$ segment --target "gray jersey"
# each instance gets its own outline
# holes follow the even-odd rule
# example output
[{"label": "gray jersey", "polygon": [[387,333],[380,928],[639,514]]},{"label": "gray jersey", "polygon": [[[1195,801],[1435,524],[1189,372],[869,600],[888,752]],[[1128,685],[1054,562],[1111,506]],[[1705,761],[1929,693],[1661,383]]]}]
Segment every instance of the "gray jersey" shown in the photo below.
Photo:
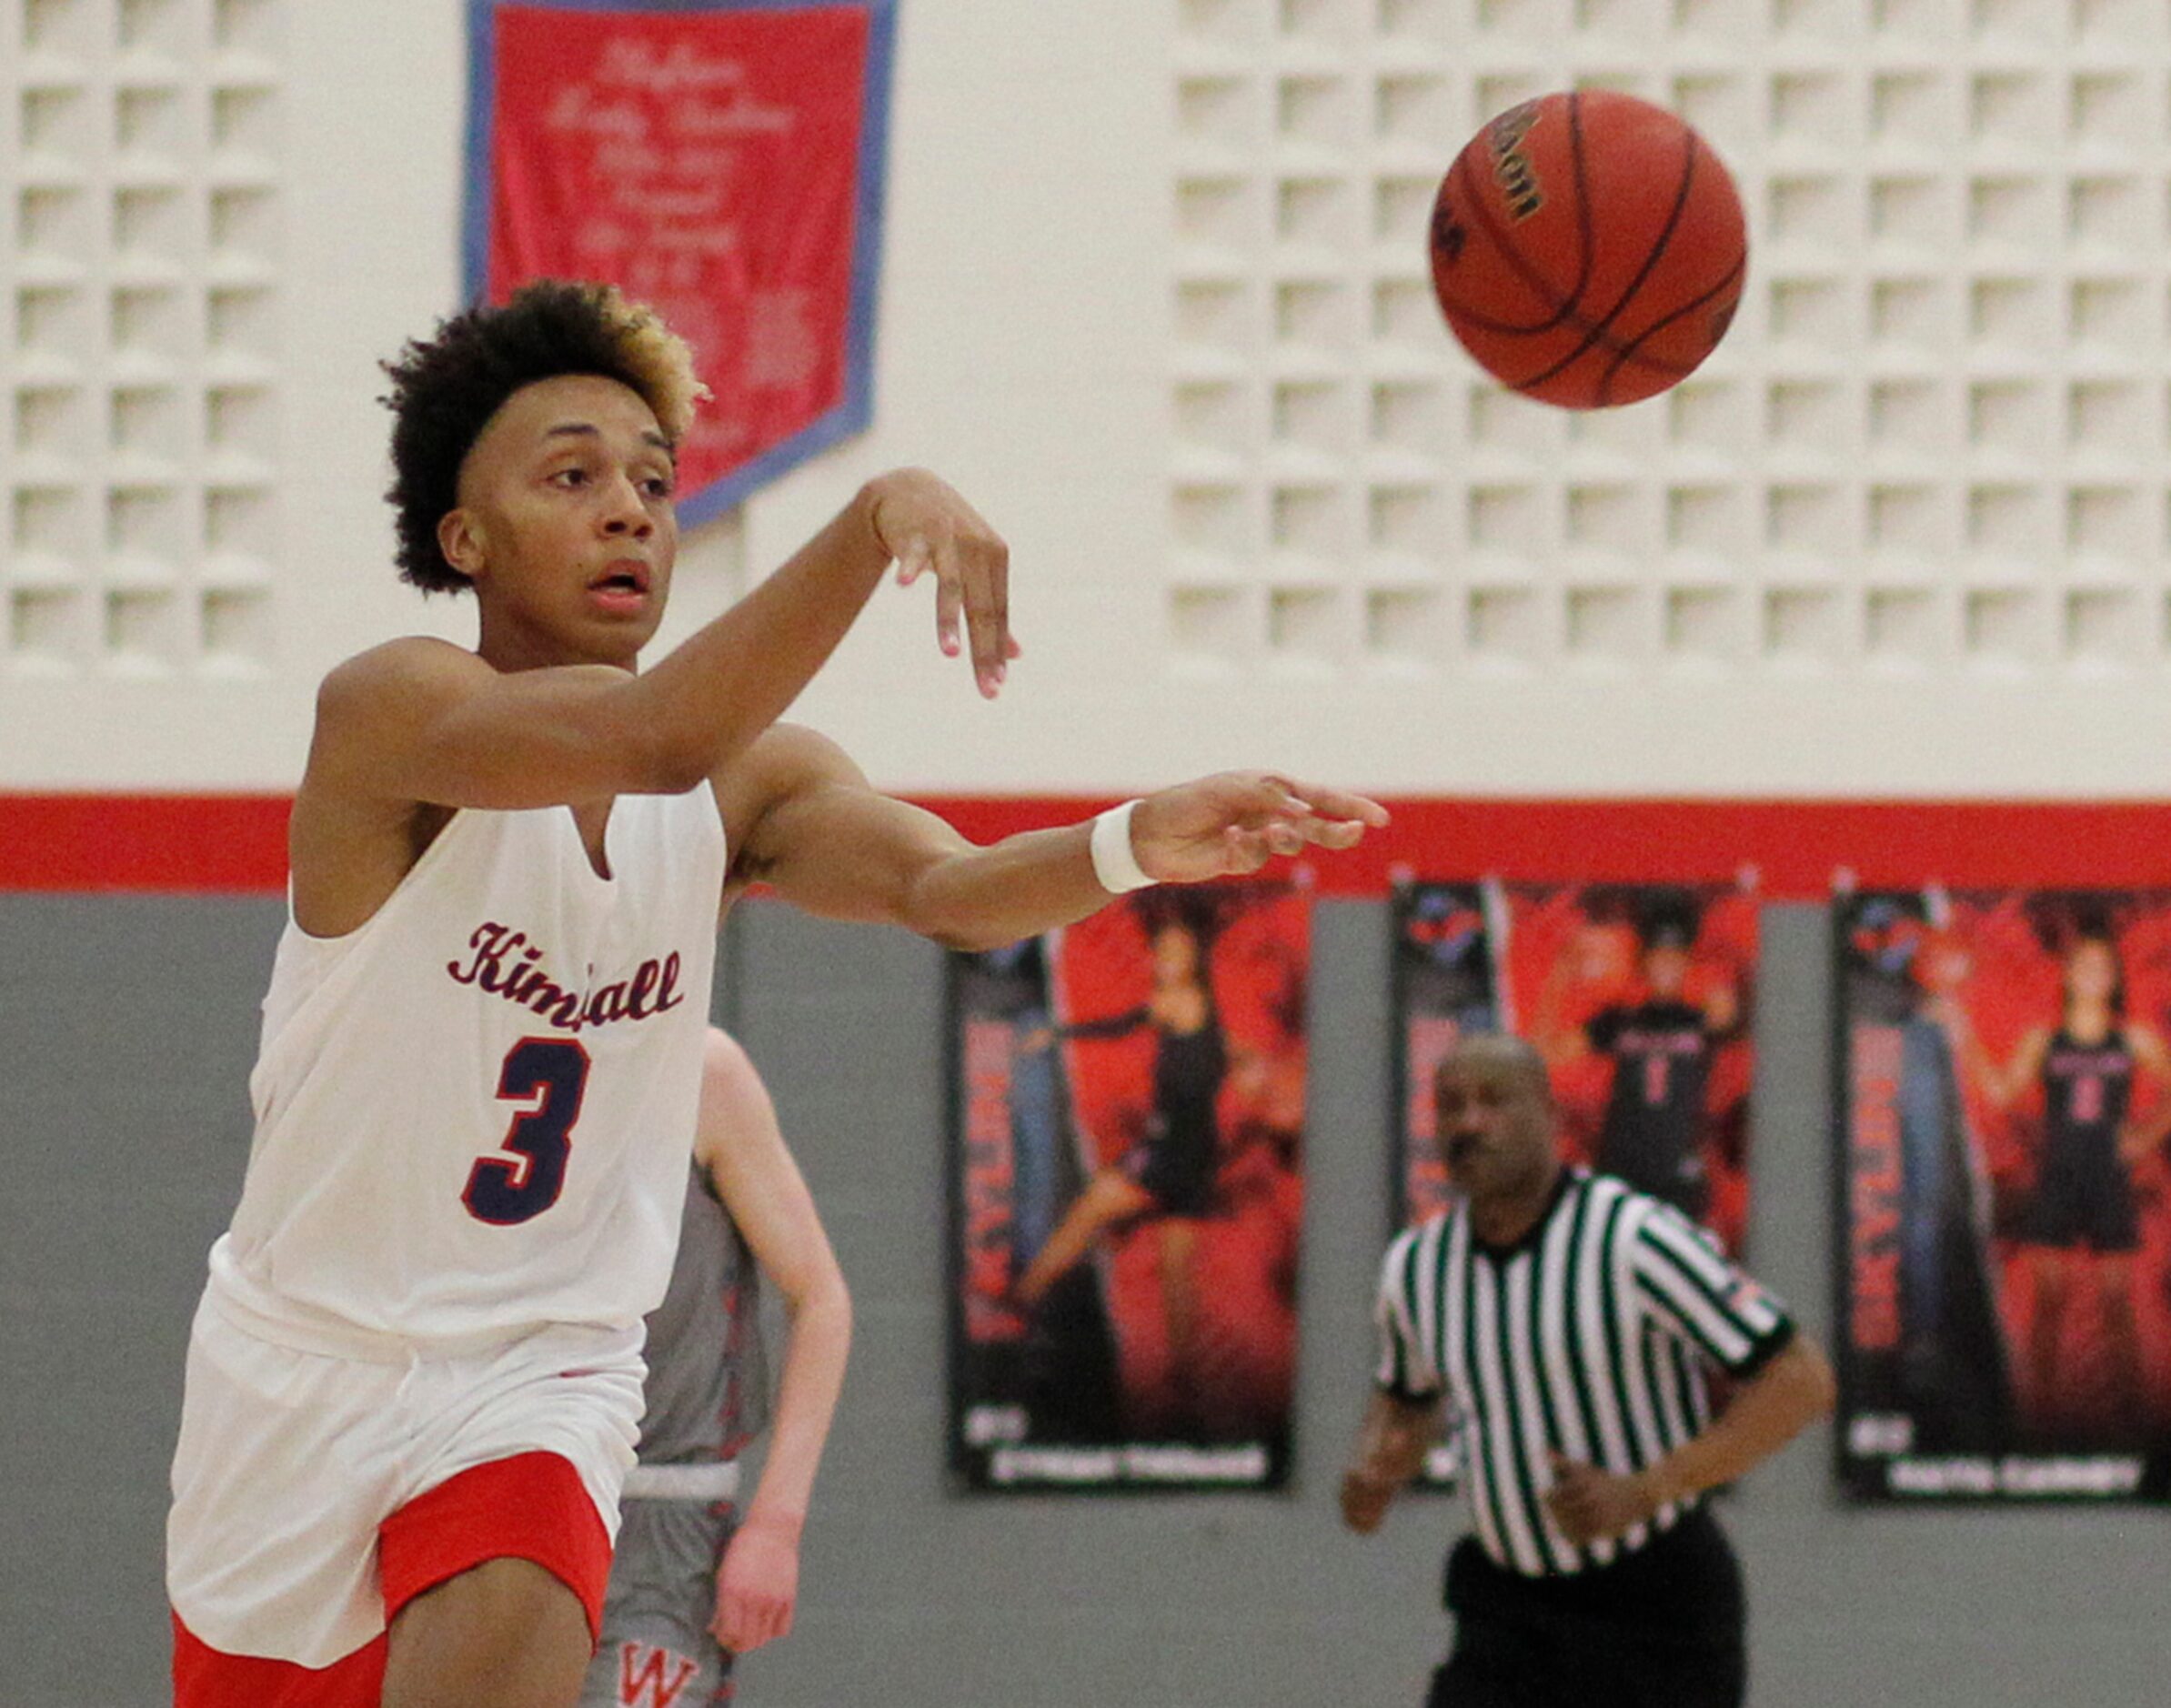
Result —
[{"label": "gray jersey", "polygon": [[[678,1250],[665,1301],[647,1318],[648,1377],[638,1456],[642,1465],[698,1466],[732,1458],[768,1422],[768,1381],[759,1320],[759,1272],[748,1247],[697,1164],[689,1175]],[[703,1708],[726,1692],[730,1664],[707,1629],[714,1609],[716,1569],[736,1519],[730,1504],[714,1500],[637,1497],[625,1499],[597,1655],[585,1682],[579,1708]]]},{"label": "gray jersey", "polygon": [[689,1172],[678,1250],[665,1298],[647,1320],[645,1409],[638,1452],[642,1464],[686,1463],[732,1458],[768,1422],[767,1372],[759,1321],[759,1271],[740,1233],[715,1195],[704,1170],[696,1165]]}]

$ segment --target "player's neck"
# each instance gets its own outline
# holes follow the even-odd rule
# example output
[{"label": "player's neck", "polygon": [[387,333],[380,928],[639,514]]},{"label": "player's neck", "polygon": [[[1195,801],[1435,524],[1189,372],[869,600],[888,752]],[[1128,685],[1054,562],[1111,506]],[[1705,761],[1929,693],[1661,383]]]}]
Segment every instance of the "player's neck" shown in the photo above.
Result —
[{"label": "player's neck", "polygon": [[539,668],[580,665],[605,664],[630,671],[638,670],[638,651],[623,654],[588,651],[523,619],[502,606],[487,601],[480,606],[477,654],[497,669],[508,674]]},{"label": "player's neck", "polygon": [[2115,1017],[2108,1003],[2077,1002],[2068,1009],[2064,1029],[2069,1036],[2081,1042],[2097,1042],[2108,1037],[2115,1027]]}]

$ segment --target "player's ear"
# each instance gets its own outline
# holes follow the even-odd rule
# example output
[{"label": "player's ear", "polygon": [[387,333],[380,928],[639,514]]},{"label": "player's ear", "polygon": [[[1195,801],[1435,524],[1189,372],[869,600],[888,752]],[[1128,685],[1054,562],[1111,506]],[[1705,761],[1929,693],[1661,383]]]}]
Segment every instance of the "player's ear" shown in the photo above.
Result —
[{"label": "player's ear", "polygon": [[478,520],[466,507],[457,507],[446,513],[437,525],[437,537],[442,557],[452,569],[471,581],[476,579],[484,561],[484,544]]}]

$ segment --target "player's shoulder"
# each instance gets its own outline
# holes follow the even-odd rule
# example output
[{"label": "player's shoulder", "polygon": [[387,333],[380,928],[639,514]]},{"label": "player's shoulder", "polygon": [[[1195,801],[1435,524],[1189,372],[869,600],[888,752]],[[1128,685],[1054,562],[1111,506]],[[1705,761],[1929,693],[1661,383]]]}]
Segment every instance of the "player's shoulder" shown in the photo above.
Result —
[{"label": "player's shoulder", "polygon": [[711,779],[729,819],[736,812],[742,817],[754,816],[806,791],[829,785],[866,787],[865,775],[836,741],[804,725],[779,723],[763,731]]},{"label": "player's shoulder", "polygon": [[777,816],[833,787],[867,789],[867,779],[839,745],[802,724],[778,723],[768,728],[710,778],[710,789],[742,873],[754,876],[760,862],[753,851],[761,839],[761,827],[777,822]]},{"label": "player's shoulder", "polygon": [[496,673],[493,667],[473,651],[440,638],[415,635],[387,640],[345,659],[327,672],[319,688],[317,698],[319,718],[350,717],[380,704],[405,702],[417,694],[430,695],[468,684]]},{"label": "player's shoulder", "polygon": [[809,774],[824,778],[838,776],[860,777],[859,769],[838,742],[808,726],[781,722],[770,726],[751,742],[737,764],[780,774]]}]

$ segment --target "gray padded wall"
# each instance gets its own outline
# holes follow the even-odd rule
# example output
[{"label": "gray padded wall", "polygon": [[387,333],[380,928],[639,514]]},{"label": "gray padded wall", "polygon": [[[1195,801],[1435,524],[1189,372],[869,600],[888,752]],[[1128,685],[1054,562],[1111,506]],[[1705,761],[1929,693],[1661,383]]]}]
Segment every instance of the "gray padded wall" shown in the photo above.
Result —
[{"label": "gray padded wall", "polygon": [[0,1525],[0,1702],[7,1708],[146,1708],[164,1700],[168,1643],[162,1581],[163,1519],[186,1338],[208,1245],[226,1223],[238,1191],[249,1132],[246,1079],[255,1055],[256,1013],[284,909],[270,899],[0,897],[0,1163],[5,1207],[0,1235],[0,1337],[6,1370],[0,1440],[5,1519]]},{"label": "gray padded wall", "polygon": [[[1384,1238],[1385,920],[1379,906],[1326,902],[1318,911],[1297,1488],[1288,1496],[959,1502],[943,1492],[940,954],[897,933],[813,924],[776,907],[751,906],[731,932],[725,1006],[769,1078],[853,1282],[859,1324],[852,1368],[807,1545],[799,1630],[743,1670],[752,1708],[1211,1708],[1214,1704],[1415,1703],[1447,1633],[1435,1599],[1440,1556],[1461,1515],[1453,1502],[1412,1499],[1367,1542],[1334,1524],[1333,1481],[1365,1389],[1370,1280]],[[206,1247],[229,1213],[246,1146],[246,1076],[280,908],[274,900],[0,897],[1,1334],[9,1362],[0,1412],[0,1708],[145,1708],[165,1700],[166,1626],[157,1562],[183,1341]],[[1856,1512],[1834,1503],[1822,1432],[1758,1475],[1725,1509],[1751,1571],[1760,1707],[2118,1708],[2161,1700],[2171,1661],[2163,1610],[2171,1539],[2157,1511]],[[1769,908],[1761,1007],[1755,1267],[1821,1329],[1827,1319],[1824,909]]]}]

